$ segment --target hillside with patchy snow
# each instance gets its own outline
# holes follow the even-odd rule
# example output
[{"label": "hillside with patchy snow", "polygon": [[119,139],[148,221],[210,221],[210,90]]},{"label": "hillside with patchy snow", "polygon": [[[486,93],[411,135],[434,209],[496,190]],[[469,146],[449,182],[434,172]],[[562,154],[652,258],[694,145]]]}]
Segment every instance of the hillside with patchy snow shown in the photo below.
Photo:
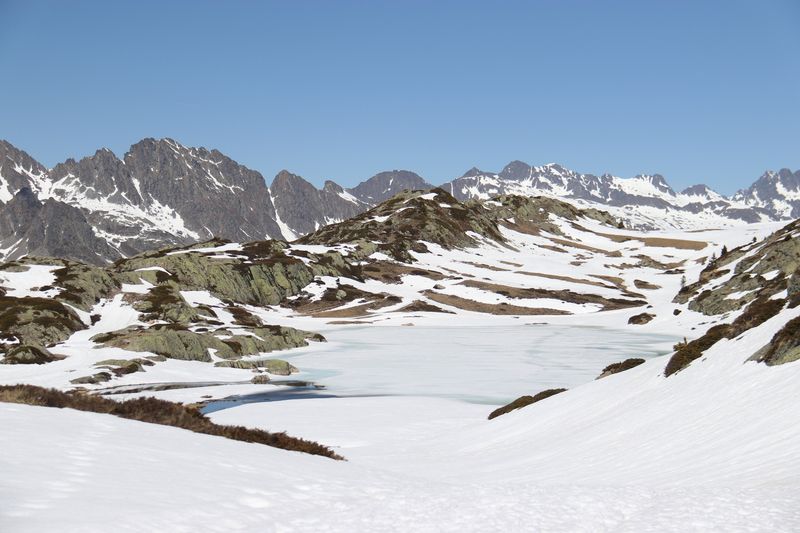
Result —
[{"label": "hillside with patchy snow", "polygon": [[[506,196],[461,202],[442,189],[402,193],[348,220],[323,227],[297,241],[209,242],[143,253],[102,267],[55,259],[21,259],[0,265],[0,384],[28,383],[120,400],[146,396],[199,405],[214,422],[289,433],[331,447],[344,462],[94,413],[0,403],[2,470],[0,523],[14,531],[104,531],[110,520],[122,530],[373,531],[794,531],[800,527],[800,470],[792,445],[800,435],[795,383],[800,379],[800,253],[797,224],[756,224],[724,230],[643,232],[625,228],[614,215],[545,197]],[[491,412],[518,396],[558,388],[569,389],[489,420]],[[602,370],[634,357],[641,363],[612,375]]]}]

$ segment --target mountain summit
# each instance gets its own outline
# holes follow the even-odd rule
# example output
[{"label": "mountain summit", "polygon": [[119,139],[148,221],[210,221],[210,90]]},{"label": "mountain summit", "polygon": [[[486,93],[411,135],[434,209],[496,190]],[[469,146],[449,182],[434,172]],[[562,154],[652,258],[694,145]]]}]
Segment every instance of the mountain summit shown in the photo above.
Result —
[{"label": "mountain summit", "polygon": [[[248,242],[267,238],[293,240],[329,225],[355,216],[405,190],[431,190],[434,186],[413,171],[399,170],[381,172],[348,190],[329,180],[321,190],[290,171],[281,171],[268,187],[263,176],[214,149],[187,147],[174,140],[146,138],[131,146],[121,159],[106,147],[80,160],[69,159],[49,169],[7,141],[0,141],[0,222],[0,259],[34,254],[51,255],[100,264],[151,249],[191,243],[215,237]],[[728,199],[701,184],[676,193],[661,175],[640,175],[627,179],[608,175],[581,174],[554,163],[536,167],[521,161],[511,161],[498,174],[474,168],[440,187],[459,200],[487,199],[500,195],[545,196],[566,200],[579,206],[606,209],[628,226],[643,229],[696,229],[800,217],[800,172],[785,170],[764,173],[752,186]]]}]

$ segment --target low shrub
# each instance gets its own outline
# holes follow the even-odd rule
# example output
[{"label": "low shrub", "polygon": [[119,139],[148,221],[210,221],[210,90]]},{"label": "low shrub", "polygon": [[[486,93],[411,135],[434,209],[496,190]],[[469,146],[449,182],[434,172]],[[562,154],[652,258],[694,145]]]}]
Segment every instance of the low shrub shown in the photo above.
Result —
[{"label": "low shrub", "polygon": [[724,338],[732,339],[748,330],[758,326],[778,314],[787,302],[782,299],[771,300],[762,297],[751,302],[740,316],[735,319],[731,324],[724,324],[713,326],[701,337],[693,341],[681,343],[675,346],[676,351],[670,359],[665,369],[665,376],[669,376],[683,369],[693,361],[701,357],[706,350]]},{"label": "low shrub", "polygon": [[289,436],[285,432],[277,433],[237,426],[218,425],[212,422],[196,408],[150,397],[130,399],[122,402],[118,402],[94,395],[70,393],[31,385],[0,386],[0,402],[5,402],[56,408],[69,408],[84,411],[108,414],[132,420],[181,428],[198,433],[218,436],[240,441],[262,444],[282,449],[318,455],[338,460],[344,459],[328,448],[315,442]]},{"label": "low shrub", "polygon": [[493,411],[487,418],[490,420],[514,410],[522,408],[550,397],[565,391],[568,389],[560,388],[558,389],[551,389],[540,392],[533,396],[526,395],[519,398],[508,404]]},{"label": "low shrub", "polygon": [[600,375],[597,379],[605,377],[631,369],[644,363],[646,359],[638,358],[630,358],[620,362],[611,364],[604,368]]}]

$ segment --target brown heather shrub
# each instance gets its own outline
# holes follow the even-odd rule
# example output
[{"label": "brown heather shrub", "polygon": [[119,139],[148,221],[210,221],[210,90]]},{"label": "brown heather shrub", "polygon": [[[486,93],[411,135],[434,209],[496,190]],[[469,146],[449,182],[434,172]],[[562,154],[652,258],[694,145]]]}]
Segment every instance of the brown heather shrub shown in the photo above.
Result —
[{"label": "brown heather shrub", "polygon": [[196,408],[150,397],[130,399],[122,402],[118,402],[94,395],[70,393],[31,385],[0,386],[0,402],[5,402],[56,408],[70,408],[78,410],[112,415],[127,419],[143,422],[170,426],[208,435],[218,436],[240,441],[267,445],[285,450],[296,451],[341,460],[345,459],[328,448],[315,442],[289,436],[284,432],[276,433],[239,426],[216,425]]},{"label": "brown heather shrub", "polygon": [[788,321],[773,337],[766,352],[760,359],[768,365],[780,364],[795,359],[784,358],[783,356],[793,349],[800,345],[800,317]]},{"label": "brown heather shrub", "polygon": [[551,389],[540,392],[533,396],[525,395],[504,406],[497,409],[489,414],[488,419],[490,420],[514,410],[522,408],[550,397],[565,391],[568,389],[560,388],[558,389]]},{"label": "brown heather shrub", "polygon": [[597,379],[625,371],[645,363],[645,359],[641,358],[630,358],[620,362],[614,363],[609,365],[603,369],[600,375]]},{"label": "brown heather shrub", "polygon": [[665,376],[669,376],[683,369],[693,361],[701,357],[706,350],[724,338],[732,339],[750,329],[758,326],[779,313],[787,302],[782,299],[771,300],[764,298],[759,298],[751,303],[739,317],[731,324],[724,324],[713,326],[701,337],[693,341],[676,345],[676,350],[665,368]]}]

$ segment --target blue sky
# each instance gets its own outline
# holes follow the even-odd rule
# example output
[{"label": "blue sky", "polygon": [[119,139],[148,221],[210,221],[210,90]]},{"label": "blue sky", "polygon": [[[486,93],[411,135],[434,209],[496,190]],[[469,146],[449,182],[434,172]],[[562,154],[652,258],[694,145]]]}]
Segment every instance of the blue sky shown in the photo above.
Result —
[{"label": "blue sky", "polygon": [[384,169],[412,169],[435,184],[447,181],[473,166],[495,171],[514,158],[537,164],[556,162],[583,172],[629,175],[660,172],[678,189],[702,181],[727,194],[748,185],[766,169],[800,168],[800,1],[477,2],[347,1],[205,2],[0,0],[0,135],[49,166],[69,157],[82,157],[105,145],[120,155],[142,137],[172,137],[188,145],[217,148],[270,179],[284,167],[318,184],[328,178],[350,186]]}]

